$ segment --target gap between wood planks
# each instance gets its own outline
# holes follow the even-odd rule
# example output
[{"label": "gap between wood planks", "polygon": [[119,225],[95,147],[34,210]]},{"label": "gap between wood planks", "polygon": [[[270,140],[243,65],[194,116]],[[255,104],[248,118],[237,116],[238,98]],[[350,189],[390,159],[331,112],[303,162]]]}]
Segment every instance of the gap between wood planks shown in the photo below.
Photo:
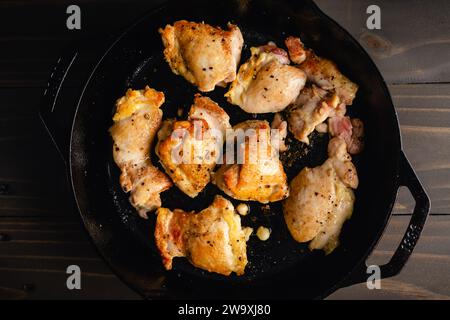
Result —
[{"label": "gap between wood planks", "polygon": [[[74,250],[70,249],[73,245],[57,246],[53,243],[39,244],[30,243],[9,248],[0,255],[0,296],[10,298],[41,298],[45,299],[54,297],[83,298],[107,298],[113,296],[118,298],[127,297],[139,298],[115,277],[98,257],[92,248],[80,244],[76,245],[80,249]],[[370,291],[362,284],[342,289],[331,295],[330,299],[352,298],[357,299],[394,299],[450,299],[450,293],[450,237],[447,232],[450,222],[450,216],[435,216],[430,218],[408,264],[399,276],[382,281],[382,289]],[[368,260],[368,264],[383,264],[392,256],[393,252],[404,233],[409,218],[405,216],[395,216],[390,222],[380,242],[372,255]],[[84,286],[82,292],[70,292],[63,287],[67,276],[64,271],[64,266],[76,262],[80,264],[88,277],[83,280]],[[28,228],[33,229],[36,222],[48,227],[52,225],[57,228],[60,223],[64,229],[77,230],[77,223],[69,223],[61,219],[29,219],[17,218],[8,220],[9,228],[14,229],[14,224],[21,229]],[[29,234],[31,238],[42,239],[50,235],[43,230],[43,234]],[[39,245],[40,251],[48,253],[43,257],[35,255],[35,248]],[[28,284],[33,286],[33,290],[27,291],[22,289]],[[11,236],[24,237],[23,233]],[[84,234],[80,227],[77,232]],[[25,226],[23,220],[29,220]],[[0,247],[8,243],[0,243]],[[59,237],[64,236],[60,232]]]}]

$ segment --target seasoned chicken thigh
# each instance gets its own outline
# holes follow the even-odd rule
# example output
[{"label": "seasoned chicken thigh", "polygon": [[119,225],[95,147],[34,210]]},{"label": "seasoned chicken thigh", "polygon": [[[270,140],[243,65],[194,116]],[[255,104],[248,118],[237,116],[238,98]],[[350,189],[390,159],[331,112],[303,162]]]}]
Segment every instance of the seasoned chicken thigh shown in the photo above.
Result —
[{"label": "seasoned chicken thigh", "polygon": [[210,174],[221,154],[225,130],[231,127],[229,123],[229,117],[223,109],[213,101],[207,97],[196,95],[187,121],[177,121],[167,120],[158,134],[159,141],[156,148],[156,152],[160,159],[162,165],[167,173],[172,179],[179,189],[192,198],[196,197],[210,181]]},{"label": "seasoned chicken thigh", "polygon": [[236,78],[236,71],[240,58],[243,45],[243,37],[238,27],[232,24],[228,24],[228,30],[224,30],[216,28],[204,23],[198,23],[182,20],[174,23],[174,25],[168,25],[163,29],[159,29],[165,49],[164,52],[165,58],[174,73],[182,76],[191,83],[197,86],[200,91],[204,92],[213,91],[216,85],[224,86]]},{"label": "seasoned chicken thigh", "polygon": [[251,48],[252,57],[240,67],[237,77],[232,83],[229,90],[225,95],[230,103],[240,106],[245,111],[249,113],[274,113],[284,109],[295,100],[306,81],[306,76],[304,72],[297,68],[289,65],[289,59],[286,52],[278,47],[274,44],[269,44],[258,48],[255,47]]},{"label": "seasoned chicken thigh", "polygon": [[227,276],[234,272],[238,275],[243,275],[247,264],[246,243],[252,231],[252,228],[242,228],[240,217],[235,211],[232,202],[220,196],[216,196],[214,202],[207,208],[197,214],[193,212],[188,213],[178,209],[172,211],[165,208],[158,209],[155,233],[156,243],[161,255],[164,266],[169,271],[172,267],[172,261],[174,257],[186,257],[195,267]]},{"label": "seasoned chicken thigh", "polygon": [[[310,49],[306,49],[300,39],[295,37],[288,37],[285,42],[288,49],[291,60],[299,66],[307,74],[308,80],[316,84],[308,88],[304,89],[289,110],[288,115],[289,129],[297,139],[308,144],[308,135],[315,129],[321,132],[329,131],[332,137],[339,136],[344,139],[347,145],[348,152],[352,154],[356,154],[361,152],[364,144],[363,142],[364,130],[362,121],[358,119],[351,119],[345,115],[347,105],[351,105],[359,87],[342,74],[334,63],[326,59],[319,57]],[[324,122],[328,119],[328,125]]]},{"label": "seasoned chicken thigh", "polygon": [[287,115],[289,125],[289,129],[293,134],[295,138],[309,145],[309,134],[313,132],[317,126],[324,122],[327,118],[340,112],[338,109],[339,105],[339,99],[337,95],[312,85],[304,88],[299,95],[293,105],[290,106]]},{"label": "seasoned chicken thigh", "polygon": [[308,55],[306,60],[301,65],[302,70],[306,72],[309,80],[315,83],[322,88],[328,90],[334,90],[339,97],[341,101],[347,105],[351,105],[358,89],[358,86],[352,82],[340,72],[335,64],[331,61],[324,58],[321,58],[312,53]]},{"label": "seasoned chicken thigh", "polygon": [[234,127],[236,137],[241,133],[241,138],[237,145],[240,151],[237,156],[237,160],[230,164],[229,155],[225,155],[226,161],[213,176],[213,182],[220,189],[228,195],[239,200],[247,200],[258,201],[262,203],[272,202],[281,200],[287,197],[289,193],[286,175],[279,159],[278,149],[272,142],[279,142],[272,139],[269,124],[265,121],[251,120],[239,124]]},{"label": "seasoned chicken thigh", "polygon": [[294,56],[293,62],[300,63],[299,67],[306,73],[307,79],[323,89],[328,90],[334,90],[342,103],[346,105],[351,105],[358,89],[358,85],[351,81],[339,71],[335,63],[327,59],[319,57],[311,50],[304,48],[300,38],[289,37],[285,42],[292,60]]},{"label": "seasoned chicken thigh", "polygon": [[116,163],[121,170],[120,183],[125,192],[131,192],[130,201],[142,217],[147,218],[146,213],[155,209],[161,206],[160,193],[170,188],[172,184],[169,178],[152,165],[150,157],[151,146],[155,135],[161,124],[162,114],[160,107],[164,102],[164,94],[148,87],[143,90],[128,90],[125,96],[117,100],[116,105],[116,112],[113,117],[114,125],[109,129],[114,142],[113,149],[113,156]]},{"label": "seasoned chicken thigh", "polygon": [[338,245],[340,232],[344,222],[351,217],[355,197],[352,189],[356,189],[358,185],[358,179],[356,170],[346,149],[345,141],[339,137],[335,137],[329,143],[328,150],[329,158],[320,166],[311,169],[305,167],[290,183],[290,195],[283,203],[285,221],[291,234],[296,241],[301,242],[311,241],[309,246],[311,250],[316,249],[323,249],[327,254],[333,251]]}]

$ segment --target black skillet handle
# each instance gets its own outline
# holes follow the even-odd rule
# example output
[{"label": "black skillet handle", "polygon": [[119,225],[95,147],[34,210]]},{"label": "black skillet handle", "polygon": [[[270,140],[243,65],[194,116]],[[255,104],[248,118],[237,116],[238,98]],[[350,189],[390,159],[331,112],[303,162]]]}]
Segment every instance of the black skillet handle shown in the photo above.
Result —
[{"label": "black skillet handle", "polygon": [[[399,186],[406,186],[411,193],[415,201],[415,205],[413,213],[406,232],[400,244],[391,259],[387,264],[380,266],[381,278],[387,278],[397,275],[405,265],[409,258],[418,240],[426,221],[430,207],[430,200],[404,153],[401,150],[400,157],[400,163]],[[347,286],[359,283],[366,282],[368,277],[366,263],[364,262],[345,282],[343,286]]]},{"label": "black skillet handle", "polygon": [[399,246],[393,256],[387,264],[380,267],[382,278],[392,277],[398,274],[403,268],[410,256],[418,240],[426,221],[430,207],[430,201],[428,196],[421,184],[417,176],[402,150],[401,154],[400,165],[400,185],[405,186],[409,189],[415,201],[415,205],[413,213],[406,232]]},{"label": "black skillet handle", "polygon": [[[49,134],[62,157],[66,162],[68,158],[68,153],[70,133],[70,122],[69,118],[73,115],[70,111],[57,108],[58,101],[61,95],[62,87],[68,73],[78,56],[78,52],[74,50],[68,50],[60,56],[53,68],[45,89],[40,109],[40,116]],[[75,104],[73,100],[71,104]]]}]

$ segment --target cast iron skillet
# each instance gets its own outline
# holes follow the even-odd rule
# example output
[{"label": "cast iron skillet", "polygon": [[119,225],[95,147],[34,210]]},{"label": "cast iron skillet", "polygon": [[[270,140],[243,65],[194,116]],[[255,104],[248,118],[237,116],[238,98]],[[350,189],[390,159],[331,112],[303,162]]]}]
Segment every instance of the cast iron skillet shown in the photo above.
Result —
[{"label": "cast iron skillet", "polygon": [[[352,37],[317,8],[312,1],[173,1],[148,14],[123,33],[102,55],[78,97],[78,104],[72,110],[71,103],[60,98],[64,80],[77,63],[83,50],[62,57],[58,62],[50,80],[41,114],[45,124],[66,161],[76,203],[86,228],[98,250],[122,280],[146,298],[273,298],[278,299],[323,298],[338,288],[365,281],[367,277],[365,261],[379,239],[388,222],[399,185],[408,187],[417,203],[402,242],[389,262],[380,268],[383,278],[398,274],[408,259],[417,241],[429,211],[429,200],[402,150],[397,116],[385,83],[371,59]],[[112,159],[112,143],[107,130],[110,126],[114,103],[129,87],[140,88],[147,84],[165,92],[164,117],[175,117],[179,106],[187,111],[197,90],[182,78],[172,74],[164,61],[158,28],[180,19],[206,22],[213,25],[225,26],[228,20],[238,24],[244,35],[246,43],[242,60],[247,58],[250,46],[264,44],[271,39],[281,46],[287,35],[298,35],[320,55],[332,59],[348,77],[360,85],[354,105],[349,108],[352,115],[362,118],[366,126],[366,148],[362,155],[355,158],[360,180],[353,217],[345,225],[341,235],[341,244],[332,254],[325,256],[320,252],[310,252],[305,244],[299,244],[292,240],[283,219],[280,203],[272,204],[269,208],[253,203],[250,215],[243,219],[243,224],[255,227],[263,225],[272,227],[272,235],[266,243],[254,237],[248,243],[249,264],[245,275],[225,277],[196,269],[183,259],[176,259],[173,270],[168,273],[164,270],[153,242],[154,215],[147,221],[138,218],[118,184],[118,171]],[[290,180],[303,166],[319,166],[326,158],[327,135],[312,134],[312,147],[293,142],[293,155],[283,157]],[[163,194],[163,206],[197,211],[208,206],[218,190],[211,185],[195,199],[189,198],[174,187]],[[207,94],[224,107],[231,117],[233,124],[253,117],[228,104],[223,98],[224,88]],[[71,121],[62,125],[58,119],[68,115]],[[270,120],[273,115],[264,115],[257,118]],[[158,160],[153,153],[154,164]]]}]

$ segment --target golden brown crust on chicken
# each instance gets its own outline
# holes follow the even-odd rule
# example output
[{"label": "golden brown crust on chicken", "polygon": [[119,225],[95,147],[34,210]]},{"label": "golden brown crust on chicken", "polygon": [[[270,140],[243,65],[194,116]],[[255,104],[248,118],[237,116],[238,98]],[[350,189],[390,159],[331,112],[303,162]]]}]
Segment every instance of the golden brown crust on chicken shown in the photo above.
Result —
[{"label": "golden brown crust on chicken", "polygon": [[229,123],[229,117],[222,108],[209,98],[196,95],[189,114],[189,120],[185,121],[169,121],[163,126],[165,133],[159,134],[159,140],[156,151],[166,172],[172,179],[179,189],[192,198],[196,197],[210,181],[212,168],[214,168],[222,150],[223,138],[226,129],[231,127]]},{"label": "golden brown crust on chicken", "polygon": [[267,121],[251,120],[239,124],[234,127],[235,133],[242,129],[244,133],[248,129],[253,129],[255,134],[249,135],[247,140],[237,147],[244,151],[241,163],[227,164],[223,164],[213,176],[213,183],[217,185],[223,192],[232,197],[239,200],[248,200],[257,201],[264,203],[279,201],[287,197],[289,193],[286,175],[278,156],[278,152],[272,144],[271,129]]},{"label": "golden brown crust on chicken", "polygon": [[226,129],[231,128],[229,115],[216,103],[208,97],[204,97],[199,94],[195,94],[194,103],[191,107],[189,114],[189,120],[203,120],[207,123],[209,127],[221,131],[224,136]]},{"label": "golden brown crust on chicken", "polygon": [[113,149],[113,156],[116,163],[121,170],[120,183],[125,192],[131,192],[130,197],[130,201],[142,217],[146,218],[146,213],[152,211],[161,206],[160,193],[168,189],[172,184],[169,178],[152,165],[150,157],[150,149],[156,132],[160,127],[162,116],[162,112],[160,108],[164,101],[164,94],[148,87],[143,90],[128,90],[125,96],[117,100],[116,107],[116,112],[113,117],[114,121],[114,125],[109,129],[114,142]]},{"label": "golden brown crust on chicken", "polygon": [[182,20],[174,23],[174,25],[168,25],[163,29],[159,29],[165,49],[164,52],[165,58],[174,73],[182,76],[191,83],[197,86],[200,91],[204,92],[213,91],[216,85],[224,86],[225,84],[234,80],[236,76],[236,70],[240,57],[243,44],[243,37],[238,27],[232,24],[228,24],[228,30],[223,30],[204,23],[198,23]]},{"label": "golden brown crust on chicken", "polygon": [[156,245],[160,253],[164,267],[168,270],[172,270],[172,260],[176,257],[184,257],[186,254],[185,240],[184,238],[189,226],[189,216],[194,214],[193,212],[189,213],[179,209],[172,211],[166,208],[159,208],[157,211],[157,220],[155,228],[155,239]]},{"label": "golden brown crust on chicken", "polygon": [[356,170],[346,150],[346,145],[343,139],[338,137],[331,140],[328,148],[329,158],[320,166],[311,169],[305,167],[290,183],[290,195],[283,203],[285,221],[291,234],[296,241],[301,242],[311,241],[310,249],[324,249],[327,254],[337,247],[341,228],[345,220],[349,219],[353,211],[354,195],[352,190],[358,187],[358,179]]},{"label": "golden brown crust on chicken", "polygon": [[305,48],[300,38],[291,36],[286,39],[285,43],[292,61],[297,64],[306,73],[308,80],[325,90],[334,90],[342,103],[346,105],[351,105],[358,89],[358,85],[354,83],[339,71],[339,70],[335,63],[329,60],[316,55],[313,50]]},{"label": "golden brown crust on chicken", "polygon": [[[113,121],[117,122],[118,121],[125,119],[131,116],[139,111],[143,109],[158,109],[162,116],[162,111],[159,110],[159,107],[165,102],[165,98],[164,93],[156,90],[147,86],[146,86],[144,90],[136,90],[128,89],[125,95],[117,100],[116,105],[116,111],[113,117]],[[151,119],[157,122],[159,117],[155,117]]]},{"label": "golden brown crust on chicken", "polygon": [[177,257],[186,257],[195,267],[228,276],[234,271],[237,275],[243,275],[247,264],[246,243],[251,232],[251,228],[242,228],[239,214],[237,215],[231,202],[220,196],[216,196],[213,203],[207,208],[198,213],[187,213],[181,210],[171,211],[165,208],[159,208],[158,213],[155,234],[156,243],[162,257],[164,266],[169,271],[172,267],[172,258]]},{"label": "golden brown crust on chicken", "polygon": [[358,85],[354,83],[339,71],[339,70],[335,63],[330,60],[316,56],[312,51],[308,51],[307,58],[300,66],[300,67],[307,75],[309,81],[311,81],[325,90],[334,90],[342,102],[346,105],[351,105],[356,95],[358,89]]},{"label": "golden brown crust on chicken", "polygon": [[229,90],[225,95],[230,103],[237,105],[247,112],[252,113],[262,113],[277,112],[286,108],[289,104],[293,102],[305,84],[306,76],[303,71],[295,67],[289,65],[289,60],[285,51],[271,44],[257,48],[255,47],[251,48],[252,56],[248,61],[240,66],[237,77],[232,83]]},{"label": "golden brown crust on chicken", "polygon": [[[201,158],[196,158],[194,153],[187,154],[183,151],[190,148],[197,144],[211,144],[214,151],[214,142],[208,134],[208,128],[206,124],[202,123],[198,125],[202,131],[202,140],[197,141],[194,137],[195,126],[194,122],[186,121],[177,121],[172,124],[171,132],[166,139],[159,142],[157,148],[157,154],[159,157],[162,165],[166,172],[181,191],[193,198],[198,195],[210,181],[210,174],[215,165],[215,161],[212,161],[212,158],[206,158],[208,149],[201,148],[202,153],[198,155]],[[178,136],[172,133],[186,129],[186,135]],[[174,154],[178,151],[178,157]]]}]

